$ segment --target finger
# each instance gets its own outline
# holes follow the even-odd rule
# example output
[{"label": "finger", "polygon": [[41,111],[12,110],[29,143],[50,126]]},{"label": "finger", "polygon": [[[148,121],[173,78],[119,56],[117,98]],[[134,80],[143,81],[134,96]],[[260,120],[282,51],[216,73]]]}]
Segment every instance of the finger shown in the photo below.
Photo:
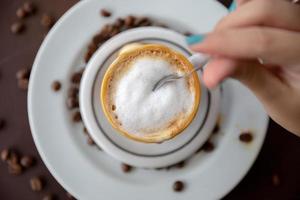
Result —
[{"label": "finger", "polygon": [[[204,81],[206,85],[210,88],[214,87],[216,83],[218,83],[224,79],[223,74],[226,77],[230,76],[238,80],[250,89],[257,97],[261,101],[271,118],[286,128],[293,132],[297,132],[298,125],[294,120],[288,120],[292,118],[296,119],[300,117],[300,112],[296,112],[292,113],[289,111],[292,109],[297,108],[299,98],[296,97],[291,99],[288,104],[286,101],[286,96],[292,94],[291,89],[288,85],[282,83],[280,79],[269,72],[267,68],[254,61],[249,61],[233,60],[226,58],[217,58],[208,64],[204,70]],[[293,114],[295,116],[290,116]]]},{"label": "finger", "polygon": [[231,59],[225,58],[214,58],[216,59],[212,59],[206,66],[203,73],[203,80],[205,85],[209,88],[213,88],[216,86],[226,78],[233,74],[234,71],[237,65],[235,61]]},{"label": "finger", "polygon": [[250,1],[251,0],[236,0],[238,8],[240,6],[241,6]]},{"label": "finger", "polygon": [[[298,119],[300,115],[300,112],[289,112],[292,110],[297,108],[299,104],[299,95],[295,92],[293,88],[286,84],[279,78],[272,73],[269,72],[268,69],[258,63],[259,62],[239,61],[233,75],[232,76],[237,79],[249,88],[257,97],[261,101],[265,108],[267,112],[273,120],[280,124],[284,127],[292,132],[297,133],[300,137],[300,132],[297,132],[299,125],[297,121],[289,119]],[[287,101],[287,97],[291,98]]]},{"label": "finger", "polygon": [[202,42],[198,44],[191,47],[194,51],[197,51],[213,55],[216,55],[238,59],[257,59],[258,57],[262,58],[266,62],[271,64],[286,65],[294,65],[300,62],[300,58],[298,54],[300,51],[300,34],[295,32],[272,28],[252,27],[246,28],[230,29],[212,33],[207,35],[206,39]]},{"label": "finger", "polygon": [[227,58],[223,57],[221,58],[215,58],[205,67],[203,77],[205,85],[209,88],[213,88],[218,84],[225,79],[229,77],[235,78],[245,85],[250,89],[260,98],[264,101],[270,101],[275,98],[277,98],[277,95],[281,95],[283,93],[277,92],[285,89],[280,79],[271,73],[263,66],[256,61],[234,60]]},{"label": "finger", "polygon": [[300,15],[300,6],[294,5],[290,2],[281,0],[254,0],[244,4],[238,9],[234,12],[231,13],[222,19],[218,24],[215,29],[217,31],[229,28],[236,27],[241,27],[261,25],[299,31],[300,29],[300,25],[299,21]]}]

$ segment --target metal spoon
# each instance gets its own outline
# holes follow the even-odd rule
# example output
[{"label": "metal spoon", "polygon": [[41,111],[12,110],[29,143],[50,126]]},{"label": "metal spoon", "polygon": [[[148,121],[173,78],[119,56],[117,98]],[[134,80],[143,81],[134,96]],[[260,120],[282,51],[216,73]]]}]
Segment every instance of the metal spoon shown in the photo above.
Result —
[{"label": "metal spoon", "polygon": [[167,75],[163,77],[157,82],[155,84],[152,90],[153,91],[154,91],[160,88],[167,83],[173,82],[175,81],[189,76],[203,67],[209,61],[209,57],[205,55],[197,53],[195,54],[193,54],[190,58],[189,56],[189,61],[193,64],[195,68],[191,71],[182,75],[174,74]]}]

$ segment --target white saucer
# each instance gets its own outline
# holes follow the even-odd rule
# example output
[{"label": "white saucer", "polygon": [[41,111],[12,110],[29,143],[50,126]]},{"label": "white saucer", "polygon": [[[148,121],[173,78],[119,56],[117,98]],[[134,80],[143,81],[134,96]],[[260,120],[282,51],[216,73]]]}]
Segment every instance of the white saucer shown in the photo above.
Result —
[{"label": "white saucer", "polygon": [[[219,19],[227,13],[226,9],[217,2],[210,0],[195,1],[191,0],[154,0],[150,1],[128,0],[90,0],[80,2],[64,15],[52,29],[40,48],[32,70],[28,95],[28,109],[30,125],[35,143],[41,156],[49,170],[62,186],[76,197],[80,199],[105,199],[109,200],[120,199],[144,200],[161,199],[167,200],[180,199],[219,199],[230,191],[245,175],[253,163],[262,145],[267,127],[268,119],[261,105],[247,89],[235,81],[226,81],[223,86],[224,91],[221,104],[222,120],[221,132],[213,141],[216,145],[216,149],[211,153],[201,152],[190,159],[186,167],[179,170],[161,171],[138,169],[129,174],[121,173],[119,162],[106,154],[88,146],[85,137],[82,133],[82,125],[72,124],[70,114],[65,105],[66,95],[70,74],[78,68],[83,65],[83,54],[88,42],[104,23],[113,19],[104,19],[99,16],[99,9],[104,8],[112,9],[114,17],[123,16],[130,14],[147,15],[153,18],[161,19],[179,30],[188,30],[192,32],[208,32]],[[255,138],[251,144],[245,145],[238,140],[239,133],[243,130],[252,130]],[[173,181],[180,179],[186,182],[186,190],[181,193],[173,193],[172,188]],[[55,94],[51,89],[51,84],[53,80],[62,80],[63,90]]]}]

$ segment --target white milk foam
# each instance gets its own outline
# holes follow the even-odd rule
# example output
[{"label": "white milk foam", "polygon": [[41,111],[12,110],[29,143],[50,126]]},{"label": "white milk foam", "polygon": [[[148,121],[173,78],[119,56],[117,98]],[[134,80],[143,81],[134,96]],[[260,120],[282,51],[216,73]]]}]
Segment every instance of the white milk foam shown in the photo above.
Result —
[{"label": "white milk foam", "polygon": [[176,67],[172,66],[169,62],[161,58],[146,57],[145,56],[137,59],[132,65],[126,73],[119,81],[116,86],[114,101],[116,106],[115,114],[118,116],[118,120],[122,123],[123,128],[130,133],[138,135],[143,135],[147,134],[147,130],[161,130],[167,127],[171,121],[175,119],[180,114],[188,114],[192,111],[194,100],[194,93],[189,90],[186,80],[182,79],[165,85],[154,92],[152,90],[155,83],[164,76],[176,72]]}]

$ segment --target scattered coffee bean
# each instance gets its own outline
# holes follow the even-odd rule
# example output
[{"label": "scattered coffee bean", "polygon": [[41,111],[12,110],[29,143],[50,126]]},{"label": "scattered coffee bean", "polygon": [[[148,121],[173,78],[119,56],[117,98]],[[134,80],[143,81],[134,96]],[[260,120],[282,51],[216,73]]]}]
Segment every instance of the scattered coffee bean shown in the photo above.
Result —
[{"label": "scattered coffee bean", "polygon": [[25,26],[23,22],[16,22],[12,24],[11,27],[11,32],[14,34],[19,34],[25,30]]},{"label": "scattered coffee bean", "polygon": [[89,63],[88,62],[92,56],[94,52],[88,51],[87,51],[84,57],[85,63]]},{"label": "scattered coffee bean", "polygon": [[95,145],[95,143],[93,139],[92,140],[91,136],[88,135],[87,142],[89,145]]},{"label": "scattered coffee bean", "polygon": [[67,107],[70,109],[78,108],[79,107],[79,103],[77,98],[71,97],[70,96],[67,100]]},{"label": "scattered coffee bean", "polygon": [[216,124],[212,132],[213,134],[217,134],[219,132],[220,128],[219,124]]},{"label": "scattered coffee bean", "polygon": [[81,120],[81,115],[79,111],[77,111],[73,113],[73,117],[72,118],[73,122],[80,122]]},{"label": "scattered coffee bean", "polygon": [[150,26],[151,24],[150,20],[148,19],[150,18],[144,17],[139,17],[135,19],[134,24],[135,27],[138,27],[141,26],[139,27],[144,26]]},{"label": "scattered coffee bean", "polygon": [[23,5],[23,9],[24,9],[26,13],[31,14],[33,14],[36,10],[36,9],[35,5],[31,2],[25,2]]},{"label": "scattered coffee bean", "polygon": [[128,28],[132,28],[134,24],[135,18],[134,16],[131,15],[127,16],[124,20],[124,25]]},{"label": "scattered coffee bean", "polygon": [[92,44],[96,45],[97,46],[102,42],[106,39],[105,38],[102,34],[99,33],[95,35],[92,40]]},{"label": "scattered coffee bean", "polygon": [[23,156],[20,161],[21,166],[25,168],[29,168],[30,167],[34,164],[34,160],[33,157],[29,156]]},{"label": "scattered coffee bean", "polygon": [[19,79],[29,79],[30,77],[30,75],[31,69],[27,68],[21,68],[23,69],[19,69],[16,74],[16,78]]},{"label": "scattered coffee bean", "polygon": [[0,130],[2,130],[5,126],[6,122],[5,124],[5,120],[0,118]]},{"label": "scattered coffee bean", "polygon": [[19,155],[15,152],[12,151],[12,153],[11,151],[8,159],[8,164],[12,164],[10,165],[15,164],[19,164]]},{"label": "scattered coffee bean", "polygon": [[79,89],[76,87],[70,87],[68,90],[68,97],[73,98],[77,98],[78,97]]},{"label": "scattered coffee bean", "polygon": [[77,72],[73,73],[73,75],[71,77],[71,82],[75,84],[79,84],[81,80],[82,74],[82,72]]},{"label": "scattered coffee bean", "polygon": [[111,16],[111,12],[106,9],[101,9],[100,14],[104,17],[110,17]]},{"label": "scattered coffee bean", "polygon": [[50,29],[54,24],[54,18],[51,16],[47,14],[43,14],[41,20],[41,25],[48,29]]},{"label": "scattered coffee bean", "polygon": [[28,89],[29,81],[28,79],[18,79],[18,87],[23,90],[27,90]]},{"label": "scattered coffee bean", "polygon": [[207,142],[206,141],[202,147],[202,150],[206,152],[210,152],[214,150],[214,144],[212,142],[208,141]]},{"label": "scattered coffee bean", "polygon": [[20,19],[24,19],[27,15],[28,13],[23,9],[25,8],[18,8],[16,12],[17,17]]},{"label": "scattered coffee bean", "polygon": [[87,128],[85,126],[83,129],[84,134],[88,135],[89,134]]},{"label": "scattered coffee bean", "polygon": [[273,174],[272,178],[272,182],[274,186],[279,186],[280,184],[280,180],[278,175],[277,174]]},{"label": "scattered coffee bean", "polygon": [[176,192],[181,192],[184,188],[184,183],[181,181],[177,181],[175,182],[174,182],[173,186],[173,190]]},{"label": "scattered coffee bean", "polygon": [[76,200],[70,193],[66,192],[66,195],[69,200]]},{"label": "scattered coffee bean", "polygon": [[61,83],[58,81],[54,81],[51,86],[53,91],[59,91],[61,88]]},{"label": "scattered coffee bean", "polygon": [[20,164],[16,163],[7,162],[9,163],[8,168],[9,173],[13,175],[19,175],[21,174],[23,170],[22,171],[22,166]]},{"label": "scattered coffee bean", "polygon": [[132,170],[132,166],[128,165],[129,164],[122,163],[121,166],[122,171],[125,173],[127,173],[131,171]]},{"label": "scattered coffee bean", "polygon": [[241,141],[246,143],[250,143],[253,139],[253,137],[252,133],[248,132],[244,132],[240,134],[239,139]]},{"label": "scattered coffee bean", "polygon": [[1,152],[1,160],[5,162],[6,161],[8,160],[10,152],[9,149],[3,149]]},{"label": "scattered coffee bean", "polygon": [[48,194],[46,195],[41,199],[44,200],[54,200],[54,196],[52,194]]},{"label": "scattered coffee bean", "polygon": [[34,177],[30,179],[30,186],[33,191],[41,191],[43,188],[43,183],[40,177]]},{"label": "scattered coffee bean", "polygon": [[124,24],[124,19],[120,18],[119,18],[115,21],[114,26],[120,30],[121,30],[121,29]]}]

